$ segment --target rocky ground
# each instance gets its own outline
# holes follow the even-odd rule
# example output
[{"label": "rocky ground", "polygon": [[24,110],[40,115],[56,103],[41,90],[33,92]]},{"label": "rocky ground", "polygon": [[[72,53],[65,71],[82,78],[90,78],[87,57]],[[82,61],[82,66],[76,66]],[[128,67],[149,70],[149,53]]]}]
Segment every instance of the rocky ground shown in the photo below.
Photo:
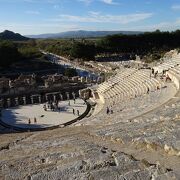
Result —
[{"label": "rocky ground", "polygon": [[[180,179],[180,164],[179,157],[166,153],[159,149],[148,148],[142,145],[128,142],[123,142],[119,140],[91,133],[91,129],[95,127],[88,126],[86,127],[75,127],[60,129],[49,131],[32,133],[8,134],[1,135],[0,158],[1,156],[0,165],[0,169],[1,179],[79,179],[123,179],[121,180],[130,179]],[[100,127],[96,127],[96,131],[100,131]]]},{"label": "rocky ground", "polygon": [[[0,179],[10,180],[15,179],[20,180],[24,179],[31,180],[47,179],[62,180],[76,179],[89,180],[138,180],[163,180],[180,179],[180,94],[175,94],[177,95],[166,103],[154,109],[139,115],[135,113],[136,117],[130,119],[124,120],[125,115],[115,121],[113,116],[109,115],[103,123],[94,123],[90,116],[91,123],[87,124],[80,123],[75,126],[40,132],[36,132],[18,133],[0,126]],[[138,103],[134,101],[134,107]],[[100,115],[95,115],[102,117],[102,111]],[[133,104],[131,107],[133,112]],[[113,123],[105,123],[108,121]]]}]

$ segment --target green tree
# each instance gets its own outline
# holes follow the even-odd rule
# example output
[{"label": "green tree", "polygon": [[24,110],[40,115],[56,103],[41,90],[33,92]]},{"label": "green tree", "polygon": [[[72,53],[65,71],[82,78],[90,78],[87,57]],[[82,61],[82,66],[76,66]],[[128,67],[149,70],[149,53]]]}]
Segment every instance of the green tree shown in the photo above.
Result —
[{"label": "green tree", "polygon": [[7,67],[11,65],[13,63],[18,61],[19,59],[20,61],[20,53],[19,53],[17,48],[14,44],[13,42],[9,41],[0,41],[0,66],[3,67]]},{"label": "green tree", "polygon": [[75,43],[74,43],[71,49],[70,54],[72,57],[77,58],[81,58],[87,60],[94,60],[96,52],[95,50],[95,46],[92,44],[85,43],[81,42],[77,42]]}]

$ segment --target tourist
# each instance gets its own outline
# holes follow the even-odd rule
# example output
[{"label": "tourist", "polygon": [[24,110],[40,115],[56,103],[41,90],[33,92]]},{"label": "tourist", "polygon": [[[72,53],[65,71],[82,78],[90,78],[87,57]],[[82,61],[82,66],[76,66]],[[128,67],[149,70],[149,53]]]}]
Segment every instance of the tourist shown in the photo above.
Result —
[{"label": "tourist", "polygon": [[171,81],[170,77],[167,75],[165,81],[168,82],[166,81]]},{"label": "tourist", "polygon": [[150,90],[148,86],[147,88],[147,93],[148,95]]},{"label": "tourist", "polygon": [[47,111],[47,108],[45,104],[43,107],[44,111]]},{"label": "tourist", "polygon": [[77,112],[78,117],[80,114],[78,109]]},{"label": "tourist", "polygon": [[109,108],[107,106],[106,110],[106,114],[109,114]]},{"label": "tourist", "polygon": [[73,113],[75,116],[75,109],[73,107]]},{"label": "tourist", "polygon": [[45,103],[43,107],[44,111],[47,111],[47,108]]},{"label": "tourist", "polygon": [[68,103],[68,106],[70,106],[70,100]]},{"label": "tourist", "polygon": [[50,103],[48,101],[48,105],[47,106],[49,110],[50,108]]},{"label": "tourist", "polygon": [[53,111],[57,110],[56,102],[53,102]]},{"label": "tourist", "polygon": [[37,121],[36,117],[34,117],[34,118],[34,122],[36,125]]},{"label": "tourist", "polygon": [[154,75],[154,78],[156,78],[158,73],[158,71],[156,71]]},{"label": "tourist", "polygon": [[74,105],[76,102],[75,97],[74,99]]},{"label": "tourist", "polygon": [[154,69],[152,69],[152,74],[154,74]]},{"label": "tourist", "polygon": [[30,118],[29,117],[28,123],[30,126],[31,122]]}]

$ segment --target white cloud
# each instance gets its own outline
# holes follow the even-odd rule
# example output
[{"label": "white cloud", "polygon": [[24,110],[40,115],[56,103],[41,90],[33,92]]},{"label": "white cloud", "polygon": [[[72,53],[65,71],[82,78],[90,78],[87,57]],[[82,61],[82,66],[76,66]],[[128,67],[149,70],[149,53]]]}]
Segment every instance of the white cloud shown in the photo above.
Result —
[{"label": "white cloud", "polygon": [[180,18],[177,18],[175,21],[171,22],[161,22],[157,24],[143,25],[126,24],[122,26],[120,24],[116,24],[119,25],[114,27],[108,26],[104,27],[103,25],[101,26],[93,26],[90,24],[85,26],[74,23],[70,23],[70,24],[58,22],[52,23],[54,22],[48,23],[38,23],[40,24],[34,23],[35,24],[27,23],[29,24],[21,23],[0,23],[0,32],[4,31],[6,29],[26,35],[29,34],[35,34],[52,33],[56,33],[73,30],[112,30],[110,31],[117,30],[121,30],[128,31],[126,30],[137,31],[153,31],[157,29],[159,29],[163,31],[173,31],[180,28]]},{"label": "white cloud", "polygon": [[86,5],[90,5],[91,3],[95,1],[99,2],[103,2],[103,3],[111,5],[116,5],[120,3],[118,3],[113,0],[77,0],[77,1],[85,3]]},{"label": "white cloud", "polygon": [[24,12],[27,14],[35,15],[39,15],[41,13],[38,11],[33,11],[32,10]]},{"label": "white cloud", "polygon": [[[23,0],[23,1],[31,3],[37,3],[42,1],[40,0]],[[55,1],[51,0],[44,0],[44,2],[49,3],[53,3]]]},{"label": "white cloud", "polygon": [[1,32],[7,29],[16,32],[26,35],[29,34],[35,34],[52,33],[57,33],[72,30],[78,30],[83,28],[78,25],[74,24],[54,23],[44,23],[34,24],[28,23],[30,24],[18,23],[1,23],[0,26],[0,32]]},{"label": "white cloud", "polygon": [[178,18],[174,21],[170,22],[171,21],[162,22],[155,24],[148,25],[136,26],[132,28],[127,28],[133,30],[148,31],[153,31],[158,29],[162,31],[175,31],[175,30],[180,28],[180,18]]},{"label": "white cloud", "polygon": [[92,0],[79,0],[77,1],[82,2],[86,4],[87,5],[88,5],[94,1]]},{"label": "white cloud", "polygon": [[89,11],[89,14],[93,16],[97,16],[101,14],[100,13],[99,11]]},{"label": "white cloud", "polygon": [[114,5],[119,3],[112,1],[114,0],[100,0],[103,2],[107,4]]},{"label": "white cloud", "polygon": [[60,22],[72,22],[89,23],[107,23],[122,24],[126,24],[141,21],[149,18],[153,16],[153,14],[151,13],[138,13],[134,14],[120,15],[103,15],[98,12],[90,12],[89,15],[85,16],[78,16],[66,14],[62,14],[58,16],[59,17],[54,19],[50,19],[47,21]]},{"label": "white cloud", "polygon": [[180,5],[174,5],[170,8],[173,10],[180,10]]}]

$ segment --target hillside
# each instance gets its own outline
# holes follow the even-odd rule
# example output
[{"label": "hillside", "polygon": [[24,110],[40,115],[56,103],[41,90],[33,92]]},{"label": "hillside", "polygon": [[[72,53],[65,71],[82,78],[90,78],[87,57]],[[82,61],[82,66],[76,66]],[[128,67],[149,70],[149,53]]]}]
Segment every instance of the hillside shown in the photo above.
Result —
[{"label": "hillside", "polygon": [[0,33],[0,40],[6,40],[21,41],[26,41],[30,39],[26,37],[21,35],[22,34],[11,32],[13,31],[5,30],[4,32]]},{"label": "hillside", "polygon": [[48,34],[32,35],[27,35],[27,37],[32,38],[82,38],[99,37],[103,37],[108,35],[121,34],[125,34],[129,35],[134,34],[140,34],[143,32],[133,31],[86,31],[80,30],[78,31],[70,31],[58,33],[52,34]]}]

